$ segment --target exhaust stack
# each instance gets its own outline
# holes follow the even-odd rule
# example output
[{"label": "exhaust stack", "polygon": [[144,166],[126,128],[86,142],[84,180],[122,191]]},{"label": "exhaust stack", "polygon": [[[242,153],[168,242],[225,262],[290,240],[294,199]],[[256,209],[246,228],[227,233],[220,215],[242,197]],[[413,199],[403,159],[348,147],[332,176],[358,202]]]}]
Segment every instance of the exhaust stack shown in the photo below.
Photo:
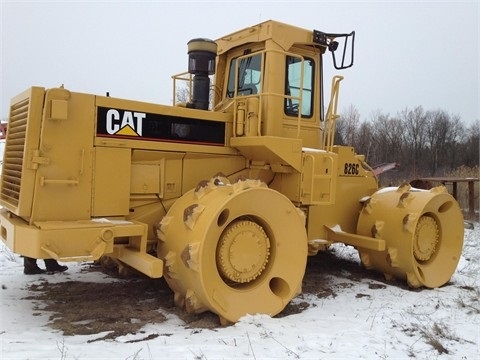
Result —
[{"label": "exhaust stack", "polygon": [[191,39],[187,44],[188,48],[189,61],[188,66],[188,72],[193,75],[193,87],[192,102],[187,103],[187,107],[197,109],[208,110],[209,104],[209,96],[210,80],[209,75],[213,75],[215,72],[215,57],[216,59],[217,46],[215,42],[209,39],[201,38]]}]

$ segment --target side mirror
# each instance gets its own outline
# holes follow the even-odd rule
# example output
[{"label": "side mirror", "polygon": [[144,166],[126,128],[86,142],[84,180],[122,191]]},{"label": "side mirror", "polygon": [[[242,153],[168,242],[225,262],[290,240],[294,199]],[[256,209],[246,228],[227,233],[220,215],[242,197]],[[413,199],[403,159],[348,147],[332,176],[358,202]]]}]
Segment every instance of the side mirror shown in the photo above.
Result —
[{"label": "side mirror", "polygon": [[[314,42],[318,43],[327,47],[332,54],[333,63],[336,70],[340,70],[348,68],[353,66],[354,58],[354,51],[355,31],[348,33],[342,34],[324,33],[314,29]],[[340,53],[336,51],[340,49]]]},{"label": "side mirror", "polygon": [[332,52],[333,52],[337,50],[338,46],[339,45],[337,41],[333,41],[329,43],[328,49]]}]

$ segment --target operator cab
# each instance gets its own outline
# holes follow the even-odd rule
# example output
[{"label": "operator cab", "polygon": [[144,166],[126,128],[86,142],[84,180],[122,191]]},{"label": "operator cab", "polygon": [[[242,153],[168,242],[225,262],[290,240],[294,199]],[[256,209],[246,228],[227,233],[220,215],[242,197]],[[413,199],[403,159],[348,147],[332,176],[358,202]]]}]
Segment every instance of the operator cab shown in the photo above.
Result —
[{"label": "operator cab", "polygon": [[[311,118],[313,111],[313,93],[315,69],[315,61],[311,58],[303,58],[300,56],[295,56],[287,55],[285,65],[285,82],[284,105],[284,112],[286,116],[290,116],[297,117],[300,106],[300,101],[303,98],[301,116],[304,118]],[[237,96],[241,96],[256,95],[262,92],[262,74],[266,72],[262,66],[262,53],[253,53],[253,54],[231,59],[228,74],[225,98],[233,98]]]},{"label": "operator cab", "polygon": [[[226,36],[217,40],[217,66],[215,88],[214,110],[219,111],[233,112],[234,137],[269,136],[288,138],[301,138],[305,147],[319,148],[320,140],[320,127],[324,117],[322,85],[322,56],[327,49],[332,51],[335,68],[342,69],[353,65],[353,33],[332,35],[316,31],[311,31],[273,21],[268,21],[247,29]],[[343,53],[338,64],[335,54],[339,44],[333,38],[343,39]],[[348,44],[350,37],[352,41]]]}]

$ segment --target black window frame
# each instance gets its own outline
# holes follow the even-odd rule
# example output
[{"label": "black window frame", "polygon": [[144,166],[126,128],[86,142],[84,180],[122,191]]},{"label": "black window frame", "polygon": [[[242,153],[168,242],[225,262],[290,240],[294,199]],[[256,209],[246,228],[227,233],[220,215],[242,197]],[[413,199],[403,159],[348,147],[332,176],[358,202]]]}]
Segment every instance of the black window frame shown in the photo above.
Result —
[{"label": "black window frame", "polygon": [[[260,84],[263,76],[262,71],[262,52],[251,52],[247,50],[243,55],[235,57],[231,59],[228,74],[228,79],[226,89],[226,97],[230,98],[234,97],[235,91],[235,85],[236,87],[237,95],[251,95],[260,92]],[[246,82],[245,71],[255,71],[256,69],[250,66],[253,58],[258,57],[258,65],[255,61],[259,68],[259,74],[258,81],[254,82]],[[242,58],[238,72],[238,84],[235,84],[235,73],[237,64],[237,60],[240,56]]]},{"label": "black window frame", "polygon": [[[289,76],[290,72],[290,65],[295,64],[300,62],[304,64],[309,63],[311,71],[310,80],[309,84],[310,88],[305,88],[305,75],[306,71],[304,69],[304,81],[302,91],[303,92],[302,99],[303,101],[302,106],[305,110],[305,93],[306,91],[310,92],[310,98],[308,112],[304,113],[302,108],[301,119],[310,119],[314,116],[315,80],[315,61],[313,58],[309,57],[286,55],[285,60],[285,96],[291,96],[291,89],[295,87],[290,84]],[[299,104],[297,99],[285,98],[284,103],[284,114],[291,117],[298,117],[298,108]],[[300,94],[300,83],[297,87]],[[291,61],[288,59],[294,59],[298,61]],[[296,104],[296,110],[294,109]]]}]

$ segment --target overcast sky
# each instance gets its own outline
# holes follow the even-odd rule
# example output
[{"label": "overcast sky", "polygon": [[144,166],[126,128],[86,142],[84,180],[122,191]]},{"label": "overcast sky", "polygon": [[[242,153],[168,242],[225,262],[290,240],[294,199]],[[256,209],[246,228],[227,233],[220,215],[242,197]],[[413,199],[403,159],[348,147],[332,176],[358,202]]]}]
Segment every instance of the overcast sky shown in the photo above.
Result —
[{"label": "overcast sky", "polygon": [[[104,95],[108,90],[112,96],[171,105],[172,95],[172,75],[185,71],[187,67],[187,41],[200,36],[215,39],[232,32],[271,19],[310,29],[316,29],[326,32],[345,32],[356,31],[355,63],[353,68],[340,72],[346,77],[342,83],[339,104],[340,112],[352,104],[358,108],[364,120],[377,110],[393,115],[407,108],[412,109],[420,104],[426,110],[442,109],[453,115],[459,115],[466,124],[480,118],[479,103],[479,1],[342,1],[148,1],[1,1],[1,86],[0,93],[1,109],[0,118],[7,119],[10,98],[31,86],[55,87],[64,84],[68,90]],[[329,57],[326,68],[333,67]],[[336,73],[328,71],[329,76]]]}]

